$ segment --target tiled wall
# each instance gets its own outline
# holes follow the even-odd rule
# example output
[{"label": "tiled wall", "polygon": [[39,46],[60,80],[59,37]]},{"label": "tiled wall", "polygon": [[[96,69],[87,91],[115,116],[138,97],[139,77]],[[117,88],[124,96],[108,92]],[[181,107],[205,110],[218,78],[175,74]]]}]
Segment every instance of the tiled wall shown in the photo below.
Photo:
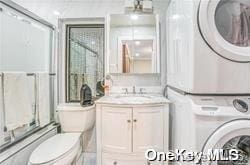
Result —
[{"label": "tiled wall", "polygon": [[[55,25],[57,25],[58,18],[71,18],[100,17],[104,17],[108,14],[115,14],[124,13],[124,0],[11,0],[19,4]],[[159,14],[164,13],[167,7],[169,0],[153,0],[155,12]],[[53,12],[57,11],[61,14],[58,16],[54,15]]]},{"label": "tiled wall", "polygon": [[[56,26],[58,25],[58,18],[83,18],[104,17],[108,14],[116,14],[123,13],[124,9],[123,3],[124,4],[123,0],[12,0],[15,2],[26,8],[46,20],[50,22]],[[125,75],[117,74],[113,75],[114,87],[114,91],[121,91],[121,86],[130,86],[143,87],[147,88],[149,92],[161,93],[162,90],[165,85],[166,81],[166,35],[164,31],[166,27],[166,18],[164,14],[167,7],[168,0],[154,0],[155,5],[154,8],[156,13],[160,14],[161,22],[161,74],[157,74]],[[27,148],[26,152],[19,153],[12,158],[14,159],[8,159],[4,165],[21,164],[26,164],[28,158],[30,153],[35,147],[36,143],[28,148]],[[88,152],[95,152],[95,140],[92,135],[90,144],[86,147]],[[52,13],[57,10],[61,15],[57,16]],[[129,88],[130,92],[132,90]]]},{"label": "tiled wall", "polygon": [[[100,17],[104,17],[109,13],[120,13],[124,11],[123,6],[123,1],[119,0],[107,0],[103,1],[97,0],[12,0],[15,2],[21,5],[40,16],[46,20],[56,25],[58,24],[58,18],[73,18]],[[57,11],[61,14],[58,16],[54,15],[53,12]]]},{"label": "tiled wall", "polygon": [[104,48],[104,27],[94,27],[88,28],[90,27],[84,27],[70,28],[70,40],[71,38],[70,45],[70,58],[68,62],[69,70],[68,77],[70,74],[70,78],[69,82],[70,86],[69,91],[70,100],[80,100],[80,90],[83,83],[85,83],[89,85],[92,91],[93,96],[97,95],[96,94],[96,83],[103,79],[104,69],[103,70],[104,54],[103,56]]},{"label": "tiled wall", "polygon": [[[21,5],[31,11],[35,13],[41,17],[57,26],[58,24],[58,18],[81,18],[106,17],[107,14],[120,14],[124,13],[124,0],[12,0]],[[115,76],[114,84],[119,84],[119,85],[123,84],[128,85],[141,85],[141,84],[146,86],[150,85],[154,85],[164,87],[166,83],[166,32],[165,34],[166,28],[166,19],[165,15],[169,0],[153,0],[155,13],[160,14],[161,26],[161,76],[149,75],[137,75],[123,76],[119,75]],[[57,16],[52,13],[57,10],[61,15]]]},{"label": "tiled wall", "polygon": [[161,86],[161,75],[159,74],[112,74],[113,86]]}]

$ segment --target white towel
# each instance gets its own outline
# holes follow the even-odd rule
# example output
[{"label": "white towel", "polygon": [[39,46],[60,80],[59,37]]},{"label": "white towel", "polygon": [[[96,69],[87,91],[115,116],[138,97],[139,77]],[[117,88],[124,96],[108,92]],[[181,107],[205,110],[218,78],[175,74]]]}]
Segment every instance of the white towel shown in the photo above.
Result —
[{"label": "white towel", "polygon": [[33,118],[32,111],[33,113],[32,106],[33,102],[31,98],[30,94],[33,88],[33,87],[28,86],[33,83],[31,83],[32,79],[28,78],[26,74],[27,73],[4,73],[3,75],[3,79],[4,93],[3,91],[4,96],[4,100],[5,120],[5,125],[8,131],[9,130],[13,130],[17,128],[21,127],[32,122]]},{"label": "white towel", "polygon": [[37,100],[37,110],[39,119],[40,127],[42,127],[50,123],[50,78],[49,73],[38,73],[36,74],[37,80]]}]

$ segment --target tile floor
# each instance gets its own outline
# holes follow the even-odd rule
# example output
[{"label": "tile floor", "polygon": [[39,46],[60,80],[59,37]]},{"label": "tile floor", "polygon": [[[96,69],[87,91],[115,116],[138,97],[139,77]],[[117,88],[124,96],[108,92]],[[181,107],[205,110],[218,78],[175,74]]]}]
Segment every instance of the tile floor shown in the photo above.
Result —
[{"label": "tile floor", "polygon": [[96,153],[84,153],[83,156],[83,164],[81,165],[96,165]]}]

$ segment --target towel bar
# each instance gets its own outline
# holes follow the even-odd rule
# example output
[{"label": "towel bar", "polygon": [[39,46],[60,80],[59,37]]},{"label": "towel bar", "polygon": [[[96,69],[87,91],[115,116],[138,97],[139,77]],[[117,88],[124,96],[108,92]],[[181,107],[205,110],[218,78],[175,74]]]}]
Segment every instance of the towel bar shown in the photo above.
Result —
[{"label": "towel bar", "polygon": [[35,73],[27,73],[27,76],[35,76]]},{"label": "towel bar", "polygon": [[[36,74],[34,73],[27,73],[27,76],[34,76]],[[50,76],[56,76],[56,73],[49,73]],[[0,77],[2,77],[2,74],[4,73],[0,73]]]},{"label": "towel bar", "polygon": [[[0,81],[2,82],[2,86],[1,84],[0,88],[2,88],[2,93],[0,93],[1,96],[2,94],[3,109],[3,118],[5,124],[6,116],[5,107],[4,102],[5,104],[4,96],[4,92],[3,94],[4,88],[4,82],[3,84],[4,79],[3,81],[4,73],[2,72],[0,72],[0,79],[1,77]],[[35,77],[37,73],[26,73],[27,76],[33,76]],[[35,88],[34,86],[35,90],[35,96],[37,95],[36,90],[37,92],[37,85],[35,82]],[[50,77],[51,76],[56,76],[56,73],[48,73]],[[4,132],[7,132],[8,131],[6,126],[4,124]],[[35,107],[37,106],[37,101],[35,98]],[[35,110],[35,114],[37,113],[36,108]],[[14,137],[16,136],[11,136]]]},{"label": "towel bar", "polygon": [[[37,74],[35,73],[27,73],[27,76],[35,76]],[[50,76],[56,76],[56,73],[49,73]]]},{"label": "towel bar", "polygon": [[50,76],[56,76],[56,73],[49,73]]},{"label": "towel bar", "polygon": [[2,106],[3,112],[2,111],[3,114],[4,128],[4,132],[7,132],[7,127],[5,126],[6,116],[5,110],[5,106],[4,102],[5,104],[4,95],[4,86],[3,73],[0,73],[1,81],[0,79],[2,86],[1,84],[1,88],[2,94],[1,92],[2,101],[1,99],[2,103],[3,108]]}]

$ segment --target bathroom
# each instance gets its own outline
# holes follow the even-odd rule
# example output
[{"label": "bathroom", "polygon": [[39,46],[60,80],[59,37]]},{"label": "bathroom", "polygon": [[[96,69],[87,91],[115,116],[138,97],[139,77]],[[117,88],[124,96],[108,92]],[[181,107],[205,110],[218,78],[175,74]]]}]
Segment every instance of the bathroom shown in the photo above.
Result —
[{"label": "bathroom", "polygon": [[[0,165],[147,165],[190,164],[229,165],[234,164],[249,165],[250,160],[250,73],[250,0],[0,0]],[[223,155],[216,155],[218,148]],[[189,159],[192,152],[193,159]]]}]

